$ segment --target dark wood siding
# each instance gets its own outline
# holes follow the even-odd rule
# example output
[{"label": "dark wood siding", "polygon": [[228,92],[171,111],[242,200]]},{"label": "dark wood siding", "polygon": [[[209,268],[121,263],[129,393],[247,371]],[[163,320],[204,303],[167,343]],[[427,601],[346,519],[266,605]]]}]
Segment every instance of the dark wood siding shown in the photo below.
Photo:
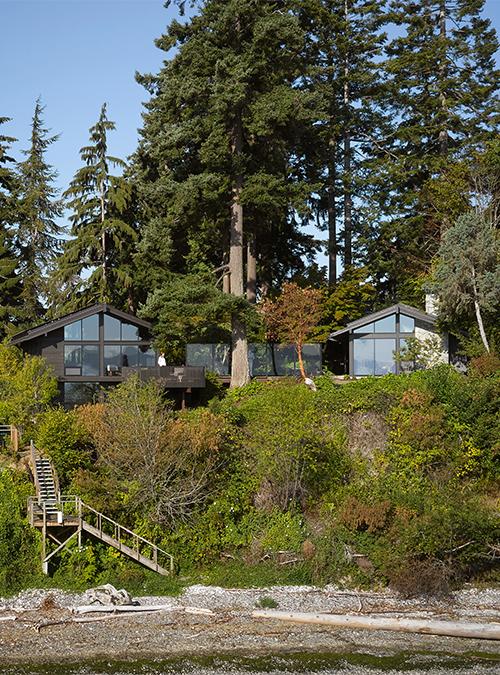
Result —
[{"label": "dark wood siding", "polygon": [[32,355],[38,355],[43,357],[51,367],[58,378],[64,375],[64,330],[63,328],[49,332],[45,335],[36,338],[28,342],[25,342],[22,346],[23,351]]}]

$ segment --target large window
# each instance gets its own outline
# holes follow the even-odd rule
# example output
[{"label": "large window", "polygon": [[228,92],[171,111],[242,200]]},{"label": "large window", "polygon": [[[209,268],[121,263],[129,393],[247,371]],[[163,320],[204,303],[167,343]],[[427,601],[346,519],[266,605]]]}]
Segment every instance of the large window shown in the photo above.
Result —
[{"label": "large window", "polygon": [[[293,376],[299,374],[299,369],[296,348],[292,345],[262,344],[248,344],[248,359],[250,376],[284,376],[289,375]],[[186,365],[191,366],[201,366],[222,376],[229,375],[231,367],[231,359],[230,346],[226,344],[188,344],[186,350]],[[306,372],[311,375],[320,374],[322,369],[321,344],[306,344],[303,348],[303,356]]]},{"label": "large window", "polygon": [[99,315],[96,314],[65,326],[64,331],[64,337],[65,341],[99,341]]},{"label": "large window", "polygon": [[107,314],[98,313],[88,317],[74,322],[64,327],[64,371],[66,376],[83,377],[94,377],[120,374],[123,367],[154,367],[156,363],[156,357],[154,351],[150,348],[148,336],[142,334],[136,325],[118,319]]},{"label": "large window", "polygon": [[99,376],[99,345],[65,345],[64,350],[65,375],[71,375]]},{"label": "large window", "polygon": [[362,333],[366,334],[371,333],[394,333],[396,330],[396,315],[394,314],[389,316],[362,326],[354,330],[353,332],[358,333]]},{"label": "large window", "polygon": [[112,344],[104,344],[104,369],[107,374],[120,371],[124,367],[152,367],[156,366],[156,356],[154,350],[151,349],[149,345],[134,345]]},{"label": "large window", "polygon": [[400,314],[400,333],[413,333],[415,328],[415,320],[411,317],[409,317],[403,314]]},{"label": "large window", "polygon": [[95,403],[99,398],[101,389],[99,384],[94,382],[64,382],[63,389],[64,405],[68,407],[90,403]]},{"label": "large window", "polygon": [[412,335],[415,329],[415,320],[407,315],[395,313],[375,321],[360,326],[352,331],[352,358],[351,373],[357,376],[370,375],[381,375],[398,372],[402,367],[397,363],[396,354],[401,350],[405,343],[405,339]]},{"label": "large window", "polygon": [[123,322],[106,314],[104,316],[104,341],[139,341],[140,339],[139,331],[138,327],[132,324]]}]

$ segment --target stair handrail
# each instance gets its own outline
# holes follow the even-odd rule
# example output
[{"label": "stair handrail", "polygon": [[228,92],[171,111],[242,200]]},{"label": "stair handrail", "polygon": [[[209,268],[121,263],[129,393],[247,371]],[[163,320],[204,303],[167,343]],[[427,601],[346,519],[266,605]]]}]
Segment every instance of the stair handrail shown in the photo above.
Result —
[{"label": "stair handrail", "polygon": [[[87,504],[78,495],[60,495],[57,501],[53,506],[63,513],[68,511],[67,507],[73,504],[75,511],[75,518],[78,518],[80,523],[85,523],[99,532],[100,536],[105,535],[116,540],[119,544],[135,551],[137,555],[148,559],[158,567],[158,553],[162,554],[168,560],[170,572],[174,572],[174,556],[152,542],[126,527]],[[28,513],[30,525],[34,525],[34,506],[41,507],[45,516],[45,504],[41,504],[37,495],[28,497]],[[88,511],[97,516],[98,522],[98,528],[85,520],[84,511]],[[102,526],[104,520],[113,526],[114,537],[105,532]],[[145,544],[151,551],[151,555],[149,558],[139,550],[139,542]],[[121,540],[124,534],[129,535],[133,540],[133,548]]]},{"label": "stair handrail", "polygon": [[[131,536],[137,542],[141,541],[153,550],[154,560],[157,563],[156,557],[158,552],[166,556],[169,561],[171,571],[173,571],[174,563],[174,559],[172,555],[153,543],[114,520],[85,503],[78,497],[76,498],[78,502],[76,505],[79,511],[79,515],[82,520],[86,519],[81,515],[83,510],[88,510],[94,513],[98,519],[98,532],[106,534],[102,527],[102,520],[109,522],[114,528],[118,535],[114,538],[121,543],[120,538],[121,533],[124,532]],[[138,554],[140,553],[138,543],[135,548]]]},{"label": "stair handrail", "polygon": [[30,456],[32,469],[34,480],[36,494],[38,499],[41,491],[40,486],[36,464],[36,449],[33,441],[31,438],[30,443]]},{"label": "stair handrail", "polygon": [[[98,527],[96,527],[100,534],[107,534],[103,529],[102,522],[105,521],[112,525],[117,536],[112,537],[122,545],[129,546],[121,540],[123,533],[131,536],[135,544],[134,549],[138,555],[142,555],[139,549],[139,542],[141,542],[151,549],[153,563],[158,564],[158,552],[167,558],[171,573],[174,569],[174,556],[152,542],[114,520],[86,503],[78,495],[61,495],[55,507],[60,507],[60,510],[64,512],[66,507],[72,504],[75,508],[75,517],[78,517],[81,521],[85,522],[84,511],[89,511],[98,517]],[[33,505],[35,502],[39,505],[36,497],[30,497],[28,500],[28,509],[31,519],[33,519]],[[87,523],[91,526],[94,527],[91,523]]]}]

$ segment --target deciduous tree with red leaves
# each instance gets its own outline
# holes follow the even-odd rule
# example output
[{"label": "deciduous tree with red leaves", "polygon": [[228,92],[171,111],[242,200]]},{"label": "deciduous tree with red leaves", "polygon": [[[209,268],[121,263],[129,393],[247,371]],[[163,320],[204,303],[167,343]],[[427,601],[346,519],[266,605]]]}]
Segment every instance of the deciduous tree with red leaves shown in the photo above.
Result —
[{"label": "deciduous tree with red leaves", "polygon": [[310,288],[303,288],[292,282],[288,282],[283,285],[281,295],[274,300],[268,299],[264,300],[260,306],[261,314],[264,320],[268,340],[275,341],[290,342],[294,344],[297,354],[301,376],[304,380],[308,377],[305,371],[302,352],[304,344],[313,331],[320,319],[322,314],[323,297],[321,290]]}]

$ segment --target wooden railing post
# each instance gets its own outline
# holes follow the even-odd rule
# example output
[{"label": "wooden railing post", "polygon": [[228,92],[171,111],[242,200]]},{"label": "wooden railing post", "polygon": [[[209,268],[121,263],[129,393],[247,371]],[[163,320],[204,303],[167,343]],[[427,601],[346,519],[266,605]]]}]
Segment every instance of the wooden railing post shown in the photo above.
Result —
[{"label": "wooden railing post", "polygon": [[42,538],[42,571],[44,574],[48,574],[48,564],[46,561],[46,544],[47,522],[46,506],[44,502],[42,505],[43,513]]},{"label": "wooden railing post", "polygon": [[77,508],[78,524],[78,550],[81,551],[82,547],[82,501],[77,496],[75,499],[75,504]]}]

